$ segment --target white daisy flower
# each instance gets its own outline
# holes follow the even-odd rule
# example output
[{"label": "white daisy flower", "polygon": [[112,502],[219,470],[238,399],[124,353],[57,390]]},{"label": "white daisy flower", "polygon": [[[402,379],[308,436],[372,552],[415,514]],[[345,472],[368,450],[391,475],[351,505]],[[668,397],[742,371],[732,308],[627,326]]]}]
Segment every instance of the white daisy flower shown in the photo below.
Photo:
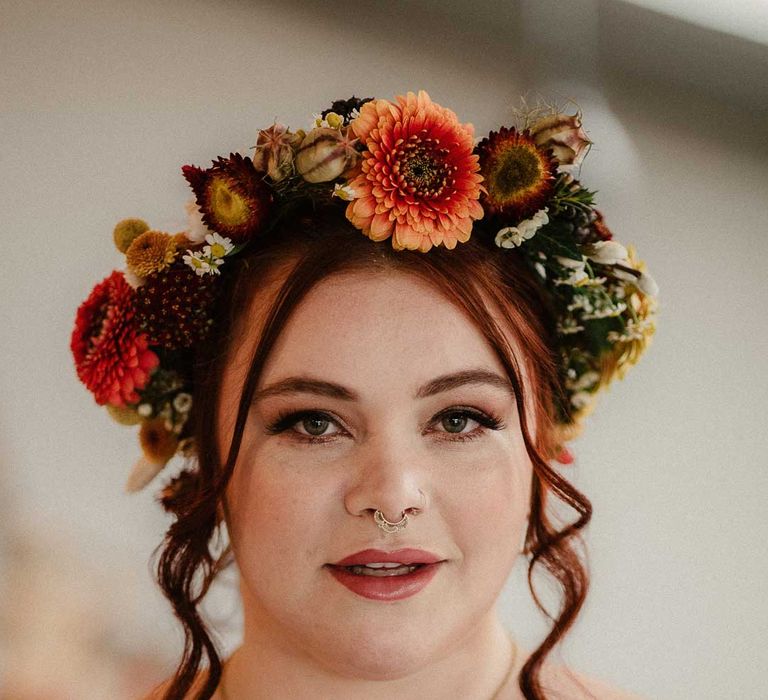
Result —
[{"label": "white daisy flower", "polygon": [[354,200],[358,198],[358,194],[351,186],[347,184],[343,185],[336,183],[332,192],[332,196],[336,196],[345,201],[350,201]]},{"label": "white daisy flower", "polygon": [[220,236],[218,233],[213,232],[205,236],[205,240],[209,245],[204,248],[206,255],[215,258],[222,258],[229,254],[235,247],[231,240],[228,238]]},{"label": "white daisy flower", "polygon": [[188,250],[186,255],[182,257],[183,262],[193,269],[198,276],[203,276],[211,272],[211,264],[204,258],[202,253],[198,251],[193,253],[191,250]]}]

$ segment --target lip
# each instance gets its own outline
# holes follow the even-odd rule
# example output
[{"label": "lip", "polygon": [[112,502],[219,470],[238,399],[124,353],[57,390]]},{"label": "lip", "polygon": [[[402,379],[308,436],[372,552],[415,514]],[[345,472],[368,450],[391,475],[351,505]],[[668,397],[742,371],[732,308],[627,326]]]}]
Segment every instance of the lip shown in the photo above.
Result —
[{"label": "lip", "polygon": [[362,565],[373,563],[400,563],[408,565],[417,564],[436,564],[444,560],[437,555],[427,551],[411,548],[405,548],[388,552],[376,549],[366,549],[350,555],[331,565],[340,567]]},{"label": "lip", "polygon": [[[382,601],[396,601],[408,598],[415,595],[425,588],[438,572],[439,568],[444,564],[443,560],[432,563],[425,563],[412,572],[407,574],[392,576],[377,577],[353,574],[346,567],[339,565],[329,565],[325,567],[334,578],[352,592],[369,600]],[[378,561],[388,561],[379,557]],[[420,551],[418,550],[402,550],[406,551]],[[389,553],[390,558],[394,553]],[[370,558],[366,561],[373,562]]]}]

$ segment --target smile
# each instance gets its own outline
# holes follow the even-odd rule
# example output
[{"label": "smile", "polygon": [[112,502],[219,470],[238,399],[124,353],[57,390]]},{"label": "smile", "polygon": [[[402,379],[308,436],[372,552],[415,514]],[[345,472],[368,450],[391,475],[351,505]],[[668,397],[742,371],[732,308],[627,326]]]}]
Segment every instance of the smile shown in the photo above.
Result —
[{"label": "smile", "polygon": [[356,575],[385,577],[386,576],[401,576],[412,572],[423,564],[419,564],[409,565],[392,562],[390,563],[369,563],[371,564],[344,567],[352,573]]},{"label": "smile", "polygon": [[336,581],[340,583],[356,595],[372,600],[381,601],[393,601],[405,599],[415,595],[424,589],[436,575],[443,562],[438,563],[403,566],[390,569],[379,569],[363,566],[341,567],[327,564],[326,568]]}]

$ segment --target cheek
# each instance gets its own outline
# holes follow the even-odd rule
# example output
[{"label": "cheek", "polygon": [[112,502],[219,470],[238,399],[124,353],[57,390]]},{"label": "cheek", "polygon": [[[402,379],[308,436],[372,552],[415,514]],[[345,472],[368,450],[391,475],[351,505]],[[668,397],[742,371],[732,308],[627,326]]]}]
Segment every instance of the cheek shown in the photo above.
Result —
[{"label": "cheek", "polygon": [[441,498],[445,508],[445,518],[455,540],[466,559],[479,565],[481,561],[495,568],[496,564],[508,566],[519,551],[519,543],[526,525],[531,491],[532,466],[521,440],[520,445],[500,447],[490,450],[471,464],[456,465],[454,483],[448,485]]},{"label": "cheek", "polygon": [[274,456],[247,449],[245,442],[227,491],[227,497],[230,509],[228,524],[230,539],[241,569],[245,569],[266,561],[283,570],[300,566],[311,554],[313,546],[312,532],[317,529],[317,524],[327,521],[330,496],[325,485],[312,479],[306,469],[298,469],[296,462],[288,462]]}]

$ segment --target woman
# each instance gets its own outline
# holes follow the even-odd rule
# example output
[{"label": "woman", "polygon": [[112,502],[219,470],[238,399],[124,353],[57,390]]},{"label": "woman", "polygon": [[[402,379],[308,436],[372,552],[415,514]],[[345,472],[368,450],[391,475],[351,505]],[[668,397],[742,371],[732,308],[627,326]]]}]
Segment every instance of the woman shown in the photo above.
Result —
[{"label": "woman", "polygon": [[[117,419],[140,422],[144,455],[129,478],[129,491],[142,487],[180,450],[193,462],[162,489],[161,503],[175,515],[158,562],[158,580],[185,629],[187,644],[176,674],[149,697],[164,698],[400,697],[425,698],[621,698],[629,695],[544,661],[573,623],[587,594],[588,576],[573,544],[591,516],[591,504],[550,463],[570,461],[565,441],[575,433],[594,393],[639,356],[652,330],[652,281],[627,250],[613,240],[585,190],[560,168],[580,161],[580,124],[555,113],[526,130],[502,129],[475,146],[471,130],[421,92],[396,99],[336,102],[306,134],[275,126],[261,132],[253,161],[233,154],[207,170],[183,168],[196,196],[190,230],[172,237],[135,220],[120,223],[114,235],[129,268],[105,280],[80,309],[72,343],[79,375]],[[562,587],[563,602],[550,634],[536,651],[523,650],[503,628],[497,616],[496,599],[521,553],[554,575]],[[223,664],[197,608],[215,575],[234,558],[238,568],[244,616],[244,641]],[[578,513],[575,523],[558,529],[546,508],[553,497],[565,501]],[[228,542],[215,539],[225,526]]]}]

